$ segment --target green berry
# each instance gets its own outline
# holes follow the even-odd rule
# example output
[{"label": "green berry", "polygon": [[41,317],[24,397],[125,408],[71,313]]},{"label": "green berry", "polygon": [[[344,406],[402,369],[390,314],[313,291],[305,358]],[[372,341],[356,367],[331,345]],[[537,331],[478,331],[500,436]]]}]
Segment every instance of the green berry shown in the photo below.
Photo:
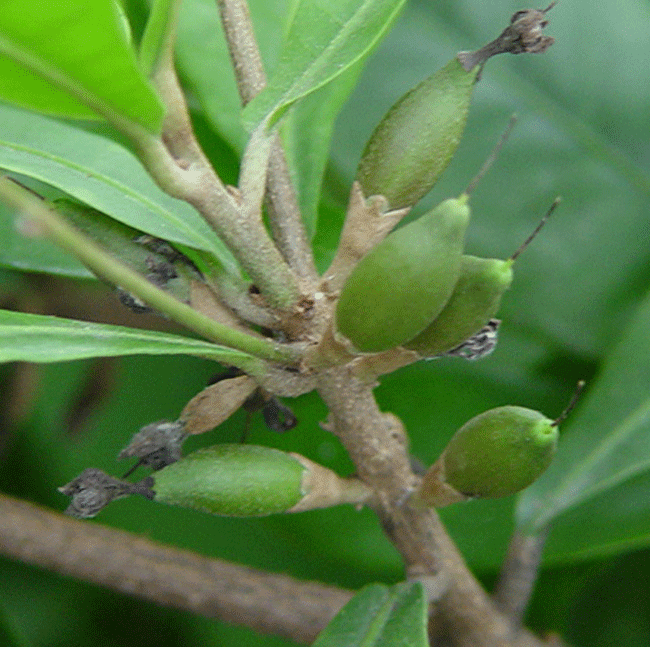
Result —
[{"label": "green berry", "polygon": [[304,497],[303,484],[306,468],[297,458],[275,449],[257,446],[223,444],[199,450],[153,474],[155,501],[225,516],[260,516],[289,511]]},{"label": "green berry", "polygon": [[393,232],[363,258],[354,268],[343,287],[336,309],[336,329],[360,352],[380,352],[402,344],[416,336],[441,312],[451,295],[459,275],[465,234],[470,215],[467,195],[463,194],[457,199],[446,200],[417,220]]},{"label": "green berry", "polygon": [[457,491],[469,497],[504,497],[518,492],[533,483],[548,467],[556,450],[558,435],[558,424],[536,411],[516,406],[505,406],[484,412],[469,421],[457,431],[445,449],[441,459],[445,481]]},{"label": "green berry", "polygon": [[424,357],[433,357],[444,353],[458,346],[480,330],[498,311],[503,294],[511,285],[513,276],[511,260],[486,259],[465,255],[462,259],[459,277],[450,299],[436,319],[413,339],[403,345],[407,348],[417,352]]},{"label": "green berry", "polygon": [[465,126],[473,89],[481,66],[477,65],[468,72],[463,67],[455,56],[448,64],[407,93],[392,107],[379,124],[366,145],[355,177],[360,183],[366,196],[380,194],[386,197],[392,210],[413,205],[429,192],[451,160],[460,142]]}]

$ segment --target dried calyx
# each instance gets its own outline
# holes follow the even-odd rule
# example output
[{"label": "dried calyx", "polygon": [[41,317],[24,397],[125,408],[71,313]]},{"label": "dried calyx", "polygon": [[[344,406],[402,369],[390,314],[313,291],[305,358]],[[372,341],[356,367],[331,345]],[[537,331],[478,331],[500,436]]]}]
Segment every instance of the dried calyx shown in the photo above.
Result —
[{"label": "dried calyx", "polygon": [[511,18],[511,23],[501,34],[498,38],[477,50],[472,52],[462,52],[458,54],[458,58],[465,70],[470,71],[478,65],[482,65],[491,57],[504,53],[516,54],[527,53],[544,53],[554,42],[554,38],[543,35],[542,30],[549,24],[546,15],[557,3],[553,2],[543,10],[530,9],[517,11]]},{"label": "dried calyx", "polygon": [[148,486],[148,480],[133,484],[114,478],[97,469],[88,468],[72,481],[57,489],[63,494],[73,499],[64,513],[79,519],[91,518],[95,516],[112,501],[136,494],[152,500],[154,495]]}]

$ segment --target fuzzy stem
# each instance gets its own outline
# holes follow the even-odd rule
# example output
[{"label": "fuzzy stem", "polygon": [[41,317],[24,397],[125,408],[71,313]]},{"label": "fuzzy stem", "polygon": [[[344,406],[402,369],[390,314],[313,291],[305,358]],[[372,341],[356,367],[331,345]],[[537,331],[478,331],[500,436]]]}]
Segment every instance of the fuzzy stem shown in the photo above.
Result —
[{"label": "fuzzy stem", "polygon": [[5,178],[0,178],[0,195],[15,208],[37,222],[45,235],[56,244],[73,254],[93,272],[112,283],[136,295],[153,308],[166,314],[174,321],[217,343],[246,352],[262,359],[288,363],[296,362],[298,354],[295,350],[264,339],[251,336],[214,321],[166,293],[108,254],[86,236],[67,223],[61,216],[45,207],[27,191]]},{"label": "fuzzy stem", "polygon": [[511,538],[506,558],[502,566],[501,573],[493,594],[494,602],[503,614],[507,616],[514,624],[520,624],[533,591],[540,565],[547,532],[543,530],[542,534],[526,535],[515,532]]},{"label": "fuzzy stem", "polygon": [[[266,202],[273,236],[285,260],[298,276],[311,282],[316,282],[317,273],[301,215],[280,136],[276,132],[273,136],[268,171]],[[223,26],[236,78],[238,89],[243,106],[253,99],[266,85],[266,77],[261,56],[254,32],[246,0],[217,0]]]}]

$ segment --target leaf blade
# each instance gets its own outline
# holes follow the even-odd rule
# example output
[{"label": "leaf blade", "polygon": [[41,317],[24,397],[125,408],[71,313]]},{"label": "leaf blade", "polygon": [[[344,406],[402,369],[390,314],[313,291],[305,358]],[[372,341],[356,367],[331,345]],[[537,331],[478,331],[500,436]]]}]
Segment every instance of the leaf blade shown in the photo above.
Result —
[{"label": "leaf blade", "polygon": [[142,330],[112,325],[78,321],[51,316],[0,310],[0,362],[20,361],[42,363],[58,362],[97,357],[106,357],[130,355],[193,355],[236,364],[253,358],[244,353],[204,341],[156,331]]},{"label": "leaf blade", "polygon": [[520,496],[517,509],[518,524],[525,529],[538,530],[564,512],[585,502],[627,480],[650,470],[650,397],[647,392],[647,386],[650,382],[650,345],[647,334],[650,323],[650,294],[640,305],[630,324],[607,359],[587,398],[571,420],[571,430],[561,439],[558,454],[547,472]]},{"label": "leaf blade", "polygon": [[403,583],[389,587],[378,584],[372,584],[365,587],[354,596],[320,634],[314,643],[314,647],[398,647],[405,644],[411,647],[427,647],[427,606],[422,585],[418,583]]},{"label": "leaf blade", "polygon": [[270,127],[297,101],[323,86],[353,65],[366,57],[387,31],[404,5],[404,0],[316,0],[303,0],[297,7],[287,34],[277,67],[266,88],[247,105],[243,113],[243,120],[249,130],[266,120]]},{"label": "leaf blade", "polygon": [[105,0],[69,0],[64,3],[24,3],[19,0],[5,0],[0,18],[0,96],[14,103],[52,114],[86,118],[94,116],[90,110],[141,126],[152,133],[159,130],[163,115],[163,107],[156,93],[140,71],[115,3]]},{"label": "leaf blade", "polygon": [[160,238],[212,253],[231,272],[238,273],[236,262],[225,246],[195,210],[187,203],[170,197],[157,187],[135,156],[118,144],[100,136],[60,123],[48,118],[5,105],[0,105],[0,168],[37,179],[61,190],[82,202],[134,228]]}]

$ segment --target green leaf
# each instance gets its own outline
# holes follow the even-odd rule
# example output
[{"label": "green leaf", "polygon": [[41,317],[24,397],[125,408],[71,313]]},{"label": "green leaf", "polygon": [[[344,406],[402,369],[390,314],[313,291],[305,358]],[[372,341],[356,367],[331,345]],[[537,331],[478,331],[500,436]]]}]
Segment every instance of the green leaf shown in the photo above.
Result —
[{"label": "green leaf", "polygon": [[405,0],[302,0],[297,6],[281,52],[279,62],[266,88],[248,104],[243,113],[244,122],[249,131],[265,120],[270,128],[293,103],[321,87],[367,56],[390,27],[404,4]]},{"label": "green leaf", "polygon": [[0,643],[6,647],[28,647],[30,644],[19,629],[18,624],[9,614],[7,610],[4,609],[4,606],[0,606]]},{"label": "green leaf", "polygon": [[152,132],[158,132],[163,116],[163,107],[154,91],[139,69],[116,3],[110,0],[68,0],[64,2],[35,3],[18,0],[4,0],[0,14],[0,96],[8,101],[51,114],[73,117],[91,117],[93,111],[114,121],[134,123]]},{"label": "green leaf", "polygon": [[[582,405],[571,418],[569,432],[562,436],[557,455],[547,472],[520,496],[517,512],[518,523],[524,530],[535,531],[544,527],[564,511],[574,507],[632,478],[650,470],[650,396],[648,392],[650,381],[650,294],[640,306],[630,325],[608,357]],[[650,499],[645,498],[645,507],[650,532]]]},{"label": "green leaf", "polygon": [[105,138],[38,115],[0,104],[0,168],[34,178],[58,188],[82,202],[134,228],[160,238],[212,253],[230,272],[237,273],[235,260],[214,232],[190,205],[167,195],[155,184],[134,155],[120,145]]},{"label": "green leaf", "polygon": [[403,583],[389,587],[378,584],[370,584],[355,595],[320,634],[312,647],[403,647],[427,647],[427,603],[421,583],[407,584]]},{"label": "green leaf", "polygon": [[16,226],[16,216],[14,210],[1,202],[0,210],[0,265],[18,270],[42,272],[77,278],[94,278],[91,272],[86,268],[75,258],[48,240],[39,238],[28,238],[20,233]]},{"label": "green leaf", "polygon": [[0,362],[21,361],[43,363],[66,361],[95,357],[105,357],[142,354],[151,355],[170,355],[181,354],[199,356],[230,364],[237,364],[251,358],[244,353],[203,341],[154,331],[141,330],[118,326],[78,321],[55,317],[0,310]]},{"label": "green leaf", "polygon": [[324,173],[329,159],[331,141],[336,119],[344,103],[353,89],[362,70],[361,60],[329,83],[305,97],[297,103],[282,124],[281,131],[290,168],[294,177],[304,223],[311,237],[315,234]]},{"label": "green leaf", "polygon": [[163,49],[173,27],[174,16],[177,10],[179,0],[155,0],[152,4],[144,34],[140,45],[139,56],[141,69],[147,74],[150,74],[154,68],[160,53]]},{"label": "green leaf", "polygon": [[605,490],[580,504],[563,512],[552,523],[552,530],[547,540],[544,555],[545,562],[550,565],[571,563],[580,560],[592,560],[604,556],[609,556],[646,547],[650,544],[650,528],[648,508],[650,497],[650,473],[646,471],[609,489]]}]

